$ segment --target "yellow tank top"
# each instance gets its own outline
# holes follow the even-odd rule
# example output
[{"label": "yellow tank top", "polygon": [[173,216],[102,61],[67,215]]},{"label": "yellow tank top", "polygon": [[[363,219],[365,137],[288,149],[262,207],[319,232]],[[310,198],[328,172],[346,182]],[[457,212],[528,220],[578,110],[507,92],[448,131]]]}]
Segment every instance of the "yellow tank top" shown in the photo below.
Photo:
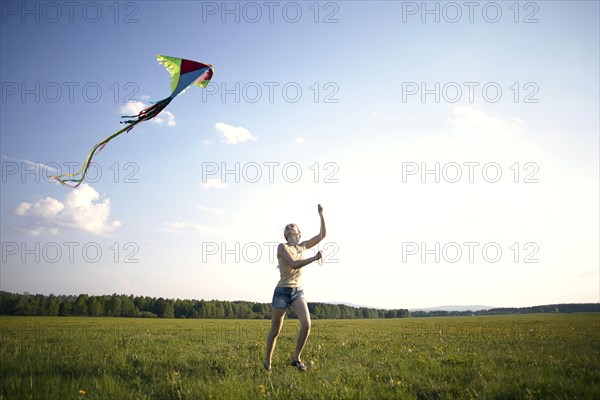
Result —
[{"label": "yellow tank top", "polygon": [[[298,287],[302,286],[302,268],[295,269],[289,266],[283,257],[278,252],[277,256],[278,260],[278,267],[280,271],[280,280],[277,286],[280,287]],[[291,256],[295,260],[303,260],[304,258],[303,254],[305,249],[303,246],[296,246],[284,244]]]}]

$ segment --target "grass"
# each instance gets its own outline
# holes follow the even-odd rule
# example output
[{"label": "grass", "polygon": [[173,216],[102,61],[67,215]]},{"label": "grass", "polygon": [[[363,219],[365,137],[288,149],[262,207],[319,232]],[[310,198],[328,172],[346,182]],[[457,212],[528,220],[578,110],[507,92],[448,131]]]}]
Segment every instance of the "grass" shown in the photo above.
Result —
[{"label": "grass", "polygon": [[547,314],[536,315],[369,320],[316,320],[303,356],[310,372],[302,373],[288,365],[298,326],[296,320],[287,320],[275,351],[272,373],[261,368],[269,321],[237,320],[200,320],[38,317],[0,317],[0,399],[267,399],[373,399],[377,398],[412,399],[600,399],[600,314]]}]

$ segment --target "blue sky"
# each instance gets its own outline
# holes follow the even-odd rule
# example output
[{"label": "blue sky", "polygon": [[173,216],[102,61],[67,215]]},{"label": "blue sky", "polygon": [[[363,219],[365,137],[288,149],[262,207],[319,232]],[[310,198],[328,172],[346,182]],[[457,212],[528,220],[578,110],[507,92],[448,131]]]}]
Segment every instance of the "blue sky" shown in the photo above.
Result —
[{"label": "blue sky", "polygon": [[[288,222],[298,223],[306,239],[318,231],[317,203],[323,203],[329,236],[321,245],[327,256],[325,264],[305,267],[305,288],[309,301],[336,301],[382,307],[426,307],[444,304],[484,304],[494,306],[522,306],[560,302],[597,302],[600,288],[598,207],[599,11],[597,1],[479,2],[471,11],[461,3],[423,2],[270,2],[209,2],[78,2],[70,10],[61,2],[16,2],[2,3],[1,48],[2,263],[0,289],[36,293],[121,293],[180,298],[269,301],[278,278],[273,246],[282,240],[282,229]],[[155,60],[157,53],[214,64],[215,75],[208,89],[191,88],[173,101],[161,116],[114,140],[97,156],[87,184],[73,190],[48,181],[44,176],[82,162],[90,147],[118,129],[121,114],[169,95],[169,76]]]}]

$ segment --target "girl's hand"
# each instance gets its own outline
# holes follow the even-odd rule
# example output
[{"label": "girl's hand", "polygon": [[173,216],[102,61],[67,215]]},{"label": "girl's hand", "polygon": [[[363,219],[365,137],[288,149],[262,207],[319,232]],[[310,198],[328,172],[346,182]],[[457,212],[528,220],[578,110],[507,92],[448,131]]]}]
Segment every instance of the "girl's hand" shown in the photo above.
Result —
[{"label": "girl's hand", "polygon": [[319,215],[322,215],[323,211],[323,207],[319,204],[318,205],[318,211]]}]

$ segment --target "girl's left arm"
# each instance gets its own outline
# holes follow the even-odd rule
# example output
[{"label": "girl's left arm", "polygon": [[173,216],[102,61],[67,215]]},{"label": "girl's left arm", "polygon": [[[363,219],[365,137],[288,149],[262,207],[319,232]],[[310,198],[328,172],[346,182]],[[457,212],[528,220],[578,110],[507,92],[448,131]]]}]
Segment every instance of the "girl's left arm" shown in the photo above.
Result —
[{"label": "girl's left arm", "polygon": [[302,243],[301,244],[301,245],[307,247],[305,248],[310,248],[318,244],[326,235],[326,229],[323,214],[323,208],[319,203],[318,207],[318,211],[320,218],[320,233],[312,238]]}]

